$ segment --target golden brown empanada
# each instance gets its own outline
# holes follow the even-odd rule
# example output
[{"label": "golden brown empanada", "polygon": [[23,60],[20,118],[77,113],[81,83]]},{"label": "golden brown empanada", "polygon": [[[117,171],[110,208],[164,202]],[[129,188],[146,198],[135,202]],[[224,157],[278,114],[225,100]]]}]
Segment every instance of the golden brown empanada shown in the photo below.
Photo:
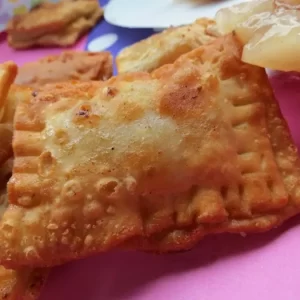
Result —
[{"label": "golden brown empanada", "polygon": [[145,71],[149,72],[165,64],[173,63],[179,56],[214,40],[218,34],[216,30],[213,30],[215,24],[213,20],[207,19],[200,19],[193,23],[193,24],[175,28],[170,28],[164,31],[134,44],[122,50],[119,54],[116,59],[118,71],[120,73],[141,71]]},{"label": "golden brown empanada", "polygon": [[183,56],[172,65],[167,65],[150,74],[144,73],[123,74],[106,82],[75,83],[64,83],[41,90],[19,103],[15,118],[15,133],[13,145],[15,156],[13,175],[8,186],[10,204],[0,223],[0,261],[7,266],[14,267],[25,265],[50,266],[113,248],[132,238],[149,238],[176,229],[192,229],[190,236],[181,235],[176,232],[171,235],[171,247],[161,247],[162,251],[185,249],[200,238],[205,232],[232,231],[263,231],[279,224],[283,218],[298,213],[299,198],[299,172],[297,152],[282,118],[263,69],[245,64],[240,62],[241,46],[234,36],[229,35],[209,45],[203,46]]}]

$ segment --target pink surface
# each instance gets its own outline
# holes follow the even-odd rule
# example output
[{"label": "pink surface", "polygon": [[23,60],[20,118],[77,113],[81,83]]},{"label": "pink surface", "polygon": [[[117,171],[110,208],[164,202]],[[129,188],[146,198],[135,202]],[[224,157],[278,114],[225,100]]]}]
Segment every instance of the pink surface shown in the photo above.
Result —
[{"label": "pink surface", "polygon": [[[47,55],[52,55],[60,53],[63,50],[60,48],[43,48],[27,50],[15,50],[9,47],[7,43],[6,42],[6,36],[4,33],[0,33],[0,63],[10,60],[14,60],[18,65],[22,65],[26,62],[33,61]],[[86,38],[82,38],[74,47],[67,49],[74,49],[83,50],[85,46],[85,44]]]},{"label": "pink surface", "polygon": [[[300,217],[296,217],[277,229],[265,234],[253,235],[244,238],[240,236],[228,235],[221,235],[209,237],[200,242],[197,248],[185,253],[162,255],[128,252],[118,252],[103,254],[53,269],[40,300],[63,300],[67,299],[78,300],[194,300],[251,300],[255,299],[290,300],[300,300]],[[300,146],[299,118],[300,114],[300,76],[293,74],[276,73],[271,79],[276,95],[280,102],[284,114],[287,119],[296,143]],[[12,58],[19,64],[35,59],[49,53],[56,53],[61,50],[53,49],[16,52],[10,49],[0,41],[1,62]],[[83,47],[81,43],[78,47]]]}]

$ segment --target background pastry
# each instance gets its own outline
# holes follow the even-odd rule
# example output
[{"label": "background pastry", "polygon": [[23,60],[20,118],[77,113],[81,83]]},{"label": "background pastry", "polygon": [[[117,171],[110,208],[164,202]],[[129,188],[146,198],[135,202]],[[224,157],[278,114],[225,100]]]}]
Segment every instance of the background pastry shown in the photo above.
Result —
[{"label": "background pastry", "polygon": [[165,64],[172,63],[181,55],[212,41],[218,36],[214,21],[209,19],[200,19],[192,24],[180,27],[169,28],[162,32],[151,36],[150,37],[128,47],[122,50],[117,57],[116,61],[119,73],[129,72],[144,71],[150,72]]},{"label": "background pastry", "polygon": [[7,26],[8,42],[11,47],[18,49],[28,48],[34,46],[60,46],[64,47],[72,45],[84,34],[92,28],[99,20],[103,16],[103,11],[97,0],[79,0],[75,1],[61,1],[56,3],[44,2],[39,5],[29,12],[25,14],[14,16],[9,22]]},{"label": "background pastry", "polygon": [[17,84],[29,86],[33,88],[41,87],[46,84],[56,82],[71,80],[83,81],[96,80],[108,80],[112,75],[113,70],[112,63],[112,55],[108,52],[93,52],[65,51],[60,54],[46,57],[34,62],[27,63],[20,67],[15,82]]}]

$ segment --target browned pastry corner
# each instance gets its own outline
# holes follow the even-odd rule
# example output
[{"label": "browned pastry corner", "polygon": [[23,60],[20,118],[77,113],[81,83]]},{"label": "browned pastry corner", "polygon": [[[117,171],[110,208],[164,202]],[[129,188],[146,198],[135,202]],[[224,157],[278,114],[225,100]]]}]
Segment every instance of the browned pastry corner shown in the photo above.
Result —
[{"label": "browned pastry corner", "polygon": [[122,74],[105,82],[74,82],[49,85],[20,101],[15,115],[13,148],[15,156],[13,174],[8,185],[9,206],[0,222],[0,262],[9,267],[34,266],[38,267],[51,266],[122,246],[127,240],[136,248],[164,251],[171,251],[189,248],[205,234],[220,232],[261,232],[278,225],[285,219],[299,212],[300,198],[299,187],[299,161],[296,149],[284,120],[281,115],[264,69],[240,62],[241,45],[233,35],[228,35],[181,56],[174,64],[166,65],[151,73],[130,73]]},{"label": "browned pastry corner", "polygon": [[113,70],[112,63],[112,55],[108,52],[89,52],[65,51],[58,55],[48,56],[34,62],[27,63],[20,67],[15,82],[16,84],[29,86],[33,88],[41,87],[48,83],[59,82],[70,80],[86,81],[93,80],[108,80],[112,75]]},{"label": "browned pastry corner", "polygon": [[183,54],[188,52],[212,41],[219,35],[215,28],[215,24],[214,20],[202,18],[189,25],[170,28],[160,33],[153,35],[122,50],[116,58],[117,67],[119,73],[142,71],[150,72],[165,64],[172,63]]},{"label": "browned pastry corner", "polygon": [[10,46],[17,49],[22,49],[34,46],[60,46],[64,47],[72,45],[84,34],[92,28],[99,20],[103,16],[103,11],[97,0],[79,0],[75,1],[63,1],[56,3],[43,3],[27,13],[19,16],[15,16],[8,24],[7,29],[8,35],[7,39]]}]

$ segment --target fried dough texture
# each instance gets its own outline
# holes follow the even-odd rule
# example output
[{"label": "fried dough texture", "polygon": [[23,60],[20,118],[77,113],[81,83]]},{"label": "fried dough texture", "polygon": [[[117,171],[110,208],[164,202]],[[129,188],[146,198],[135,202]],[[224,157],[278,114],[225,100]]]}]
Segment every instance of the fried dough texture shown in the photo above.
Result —
[{"label": "fried dough texture", "polygon": [[151,73],[124,73],[105,82],[61,83],[45,87],[20,102],[15,116],[13,145],[15,160],[12,177],[8,185],[9,206],[0,222],[0,262],[9,267],[34,266],[38,267],[51,266],[122,246],[128,241],[136,248],[161,251],[183,250],[192,246],[206,234],[221,232],[261,232],[278,225],[285,219],[299,212],[299,161],[296,149],[267,79],[264,69],[240,62],[242,46],[235,36],[231,34],[181,56],[174,64],[166,65]]}]

